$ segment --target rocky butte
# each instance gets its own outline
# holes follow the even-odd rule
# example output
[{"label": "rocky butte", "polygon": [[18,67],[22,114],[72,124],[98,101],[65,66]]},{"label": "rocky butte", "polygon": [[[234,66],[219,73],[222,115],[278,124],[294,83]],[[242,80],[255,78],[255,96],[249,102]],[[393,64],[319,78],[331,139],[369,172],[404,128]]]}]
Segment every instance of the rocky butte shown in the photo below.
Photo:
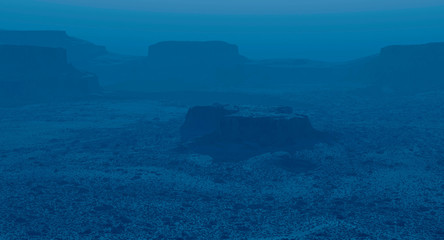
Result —
[{"label": "rocky butte", "polygon": [[182,139],[192,151],[209,155],[216,159],[227,160],[240,160],[264,153],[279,151],[293,152],[301,149],[310,147],[324,139],[323,134],[313,128],[307,116],[295,114],[291,107],[236,106],[222,105],[217,104],[209,106],[198,106],[190,108],[188,112],[184,123],[181,128],[181,133]]}]

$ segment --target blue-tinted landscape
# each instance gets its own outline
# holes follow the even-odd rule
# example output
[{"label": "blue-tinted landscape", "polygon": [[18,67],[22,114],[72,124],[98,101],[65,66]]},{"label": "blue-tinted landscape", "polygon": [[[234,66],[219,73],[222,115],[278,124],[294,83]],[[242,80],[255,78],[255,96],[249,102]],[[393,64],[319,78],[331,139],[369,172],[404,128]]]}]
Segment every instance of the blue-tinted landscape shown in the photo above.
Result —
[{"label": "blue-tinted landscape", "polygon": [[279,0],[254,2],[250,0],[205,2],[196,0],[157,2],[152,0],[96,1],[17,0],[0,2],[0,239],[355,239],[444,239],[444,30],[444,5],[439,1],[382,1],[316,0],[312,2]]}]

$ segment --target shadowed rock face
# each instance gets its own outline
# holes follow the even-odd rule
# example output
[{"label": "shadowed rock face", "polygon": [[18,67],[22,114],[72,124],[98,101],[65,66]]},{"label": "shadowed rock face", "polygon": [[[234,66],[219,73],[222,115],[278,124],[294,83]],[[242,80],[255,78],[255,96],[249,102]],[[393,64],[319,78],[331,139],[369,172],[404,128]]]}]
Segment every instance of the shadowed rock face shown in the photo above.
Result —
[{"label": "shadowed rock face", "polygon": [[185,122],[181,128],[181,132],[182,140],[186,141],[191,140],[205,136],[215,132],[220,128],[221,121],[224,117],[233,112],[220,105],[215,105],[211,106],[199,106],[191,108],[188,112],[186,118]]},{"label": "shadowed rock face", "polygon": [[66,50],[58,48],[52,48],[29,46],[22,46],[0,45],[0,99],[2,103],[23,103],[43,100],[66,99],[82,97],[98,91],[99,87],[97,79],[94,75],[80,72],[67,63]]},{"label": "shadowed rock face", "polygon": [[231,142],[249,142],[254,143],[260,146],[287,146],[301,144],[306,140],[311,138],[314,131],[307,117],[303,116],[239,116],[235,114],[223,117],[220,123],[220,128],[216,135],[219,138],[224,141]]},{"label": "shadowed rock face", "polygon": [[187,114],[185,122],[181,128],[182,140],[189,143],[189,146],[192,150],[209,155],[216,159],[242,159],[267,152],[284,150],[290,152],[303,148],[309,147],[322,139],[321,134],[312,127],[309,119],[305,116],[293,113],[291,107],[264,107],[212,105],[214,106],[199,106],[191,108]]}]

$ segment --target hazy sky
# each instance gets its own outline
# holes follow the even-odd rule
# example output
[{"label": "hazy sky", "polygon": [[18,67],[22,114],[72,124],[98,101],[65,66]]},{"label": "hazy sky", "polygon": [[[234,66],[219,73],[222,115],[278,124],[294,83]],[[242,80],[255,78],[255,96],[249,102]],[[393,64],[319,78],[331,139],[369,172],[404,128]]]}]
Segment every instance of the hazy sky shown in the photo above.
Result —
[{"label": "hazy sky", "polygon": [[43,1],[64,4],[68,4],[82,6],[87,6],[101,8],[106,8],[162,12],[189,13],[226,14],[302,14],[342,12],[359,11],[386,10],[438,6],[444,5],[444,0],[45,0]]},{"label": "hazy sky", "polygon": [[67,30],[69,34],[106,46],[112,51],[128,54],[146,55],[148,45],[165,40],[223,40],[239,45],[241,53],[252,58],[308,58],[324,60],[345,60],[376,53],[380,47],[391,44],[409,44],[439,41],[444,41],[444,0],[298,0],[187,0],[38,0],[0,0],[0,29],[44,29]]}]

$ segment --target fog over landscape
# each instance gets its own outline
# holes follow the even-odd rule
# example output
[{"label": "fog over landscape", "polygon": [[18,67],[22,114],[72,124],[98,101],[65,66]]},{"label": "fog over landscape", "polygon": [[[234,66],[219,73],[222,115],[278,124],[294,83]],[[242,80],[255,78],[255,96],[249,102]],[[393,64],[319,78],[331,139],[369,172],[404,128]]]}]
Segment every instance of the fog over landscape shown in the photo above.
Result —
[{"label": "fog over landscape", "polygon": [[444,233],[444,56],[444,4],[440,1],[325,0],[301,1],[230,0],[226,1],[84,0],[6,0],[0,2],[0,219],[0,239],[391,239],[444,239]]},{"label": "fog over landscape", "polygon": [[4,24],[0,27],[9,30],[65,30],[74,36],[107,46],[110,51],[133,55],[146,55],[148,45],[167,40],[196,40],[200,41],[221,40],[239,45],[242,54],[254,59],[277,58],[305,58],[328,61],[343,61],[375,54],[384,46],[395,44],[419,44],[434,41],[444,41],[444,14],[444,4],[438,0],[416,1],[358,1],[342,0],[290,1],[286,0],[272,1],[252,1],[248,0],[236,1],[181,1],[177,0],[163,1],[132,0],[128,1],[82,1],[50,0],[46,1],[16,0],[0,2],[0,19]]}]

